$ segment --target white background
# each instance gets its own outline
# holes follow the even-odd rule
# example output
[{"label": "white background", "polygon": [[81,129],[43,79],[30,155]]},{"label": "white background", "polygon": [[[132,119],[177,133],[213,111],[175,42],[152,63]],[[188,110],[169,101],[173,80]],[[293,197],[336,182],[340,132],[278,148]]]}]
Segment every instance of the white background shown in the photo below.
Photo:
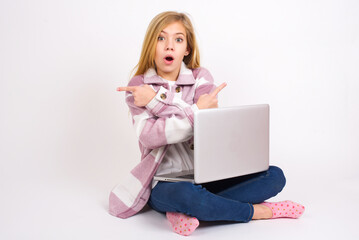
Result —
[{"label": "white background", "polygon": [[178,236],[171,232],[163,216],[150,210],[126,220],[117,219],[107,213],[107,200],[109,192],[120,180],[123,173],[129,171],[139,162],[140,153],[123,93],[116,92],[116,87],[127,85],[131,71],[138,61],[146,28],[153,17],[162,11],[173,10],[189,13],[195,27],[200,49],[202,66],[210,70],[217,85],[225,81],[229,84],[219,95],[220,106],[268,103],[271,107],[271,164],[281,167],[287,176],[287,186],[277,200],[291,199],[303,203],[308,209],[300,220],[255,221],[249,224],[216,225],[200,228],[193,234],[208,239],[222,233],[231,235],[237,231],[247,238],[263,237],[266,231],[284,225],[298,234],[292,237],[302,239],[309,233],[328,238],[344,237],[351,239],[358,236],[355,226],[355,214],[351,208],[359,199],[359,69],[359,2],[354,0],[330,1],[326,0],[222,1],[199,0],[105,1],[86,0],[80,1],[0,0],[0,239],[117,239],[125,232],[130,240],[142,236],[171,239]]}]

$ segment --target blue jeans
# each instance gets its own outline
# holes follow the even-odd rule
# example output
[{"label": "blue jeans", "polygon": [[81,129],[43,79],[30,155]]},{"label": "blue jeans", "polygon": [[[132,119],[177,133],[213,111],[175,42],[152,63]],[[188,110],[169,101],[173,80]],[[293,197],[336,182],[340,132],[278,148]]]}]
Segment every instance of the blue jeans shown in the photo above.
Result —
[{"label": "blue jeans", "polygon": [[281,169],[271,165],[267,171],[234,178],[217,181],[198,185],[187,182],[159,182],[152,190],[148,205],[155,210],[162,213],[169,212],[178,212],[195,217],[199,220],[206,221],[226,221],[247,222],[251,220],[253,215],[253,204],[258,204],[276,195],[282,190],[285,185],[286,179]]}]

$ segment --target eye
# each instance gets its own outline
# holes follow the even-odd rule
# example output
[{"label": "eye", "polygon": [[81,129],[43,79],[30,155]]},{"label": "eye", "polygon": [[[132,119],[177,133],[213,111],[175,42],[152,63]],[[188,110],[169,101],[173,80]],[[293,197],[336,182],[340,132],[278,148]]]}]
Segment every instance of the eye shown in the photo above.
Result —
[{"label": "eye", "polygon": [[164,37],[160,36],[158,38],[159,41],[163,41],[164,39]]},{"label": "eye", "polygon": [[177,37],[176,42],[183,42],[183,39],[182,38],[178,38]]}]

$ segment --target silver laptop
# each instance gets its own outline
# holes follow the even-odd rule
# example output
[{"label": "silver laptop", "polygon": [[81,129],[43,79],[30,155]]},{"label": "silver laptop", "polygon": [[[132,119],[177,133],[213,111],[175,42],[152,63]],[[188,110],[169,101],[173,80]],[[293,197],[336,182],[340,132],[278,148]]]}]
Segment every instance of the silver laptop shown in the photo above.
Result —
[{"label": "silver laptop", "polygon": [[180,181],[186,181],[198,184],[236,177],[263,171],[269,168],[269,104],[229,107],[209,109],[203,109],[195,112],[194,119],[194,170],[161,175],[155,175],[154,180],[175,182]]}]

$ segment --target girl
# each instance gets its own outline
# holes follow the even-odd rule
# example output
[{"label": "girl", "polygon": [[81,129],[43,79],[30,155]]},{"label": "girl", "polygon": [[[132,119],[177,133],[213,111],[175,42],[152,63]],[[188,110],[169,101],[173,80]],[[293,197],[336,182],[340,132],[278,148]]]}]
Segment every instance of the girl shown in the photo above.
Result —
[{"label": "girl", "polygon": [[209,71],[200,67],[200,58],[193,27],[189,19],[185,14],[174,12],[163,12],[155,17],[151,22],[146,33],[141,55],[135,75],[130,81],[127,87],[119,87],[117,91],[126,91],[126,102],[129,107],[138,139],[141,152],[141,161],[128,175],[125,181],[114,188],[110,195],[110,213],[118,217],[126,218],[138,213],[147,202],[150,207],[159,212],[166,213],[168,219],[172,224],[174,231],[183,235],[189,235],[199,224],[198,220],[209,221],[222,220],[226,221],[247,222],[254,219],[266,219],[282,217],[297,218],[303,214],[305,208],[299,204],[289,201],[270,203],[264,201],[276,195],[283,189],[286,180],[280,168],[272,166],[265,172],[198,185],[186,182],[159,182],[152,180],[155,174],[163,174],[193,169],[193,120],[194,112],[202,109],[218,107],[217,94],[227,85],[224,82],[217,88]]}]

